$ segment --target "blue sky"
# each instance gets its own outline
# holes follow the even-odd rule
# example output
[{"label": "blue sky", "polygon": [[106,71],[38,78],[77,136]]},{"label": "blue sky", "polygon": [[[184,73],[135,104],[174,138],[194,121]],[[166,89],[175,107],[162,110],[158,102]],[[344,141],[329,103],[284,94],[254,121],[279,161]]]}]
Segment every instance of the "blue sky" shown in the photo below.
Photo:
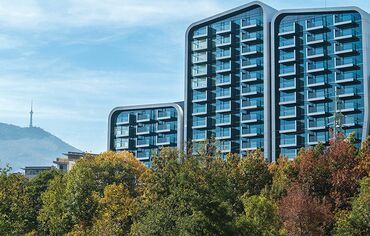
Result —
[{"label": "blue sky", "polygon": [[[193,22],[249,2],[248,1],[230,0],[226,1],[222,0],[97,0],[0,0],[0,121],[22,126],[28,126],[30,100],[34,99],[34,124],[56,135],[72,145],[85,151],[100,152],[106,150],[107,122],[108,113],[114,106],[175,101],[183,100],[184,40],[186,28]],[[265,3],[277,9],[311,7],[325,7],[325,0],[266,0]],[[327,6],[343,6],[356,5],[370,12],[370,2],[366,0],[347,1],[341,0],[327,0]]]}]

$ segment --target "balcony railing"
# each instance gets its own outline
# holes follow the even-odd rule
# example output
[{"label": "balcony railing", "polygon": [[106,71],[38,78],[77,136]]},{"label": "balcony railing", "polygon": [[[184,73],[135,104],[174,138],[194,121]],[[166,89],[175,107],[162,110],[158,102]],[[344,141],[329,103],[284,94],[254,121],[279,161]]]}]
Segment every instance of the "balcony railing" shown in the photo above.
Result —
[{"label": "balcony railing", "polygon": [[342,98],[345,97],[352,97],[357,95],[357,89],[354,87],[341,87],[343,88],[338,88],[337,91],[337,95]]},{"label": "balcony railing", "polygon": [[337,112],[350,112],[355,111],[358,107],[358,103],[356,102],[344,102],[337,105]]},{"label": "balcony railing", "polygon": [[205,106],[201,106],[197,107],[193,107],[193,114],[195,114],[206,113],[207,111],[207,107]]},{"label": "balcony railing", "polygon": [[357,45],[354,43],[343,43],[341,44],[336,44],[335,47],[335,54],[344,54],[356,52],[357,48]]},{"label": "balcony railing", "polygon": [[218,75],[216,77],[216,84],[217,86],[230,84],[231,82],[231,76],[229,75],[226,76]]},{"label": "balcony railing", "polygon": [[292,80],[285,79],[287,80],[281,80],[280,83],[279,90],[282,91],[293,89],[296,89],[296,79],[290,79]]},{"label": "balcony railing", "polygon": [[308,91],[308,101],[314,101],[325,100],[327,98],[326,94],[324,90],[317,90],[313,91]]},{"label": "balcony railing", "polygon": [[341,14],[339,15],[335,15],[334,18],[334,25],[337,26],[342,26],[354,23],[355,22],[355,18],[354,15],[350,14],[352,15],[346,14]]},{"label": "balcony railing", "polygon": [[344,72],[342,73],[336,73],[335,76],[336,83],[348,83],[355,82],[357,79],[357,73],[353,72]]},{"label": "balcony railing", "polygon": [[251,127],[247,128],[242,128],[241,131],[241,136],[244,137],[248,137],[257,136],[263,133],[263,129],[259,127]]},{"label": "balcony railing", "polygon": [[227,21],[229,22],[223,22],[215,27],[216,33],[217,34],[228,32],[232,31],[231,30],[231,25],[232,27],[231,21]]},{"label": "balcony railing", "polygon": [[322,43],[326,41],[326,38],[324,34],[307,34],[307,44],[309,45]]},{"label": "balcony railing", "polygon": [[255,150],[259,148],[262,148],[263,146],[263,142],[261,141],[242,141],[242,150],[250,151],[251,150]]},{"label": "balcony railing", "polygon": [[242,19],[241,22],[241,28],[244,29],[253,28],[257,27],[261,25],[261,20],[259,19]]},{"label": "balcony railing", "polygon": [[224,116],[220,118],[216,118],[216,125],[218,125],[231,124],[231,116],[227,115],[228,116]]},{"label": "balcony railing", "polygon": [[241,77],[241,81],[244,82],[252,82],[257,81],[262,79],[262,73],[258,72],[244,72],[246,73],[242,73]]},{"label": "balcony railing", "polygon": [[308,125],[308,130],[315,130],[326,129],[327,125],[326,119],[319,119],[315,120],[309,120]]},{"label": "balcony railing", "polygon": [[287,147],[296,146],[297,144],[297,137],[295,136],[285,136],[280,139],[280,147]]},{"label": "balcony railing", "polygon": [[262,46],[258,45],[249,46],[245,45],[243,46],[242,47],[241,54],[244,55],[249,55],[259,53],[263,51],[263,50]]},{"label": "balcony railing", "polygon": [[216,40],[215,45],[216,43],[216,47],[220,47],[225,46],[231,44],[231,35],[230,35],[226,37],[222,36],[217,37]]},{"label": "balcony railing", "polygon": [[318,134],[314,135],[309,134],[308,137],[308,144],[311,145],[315,145],[319,143],[326,143],[328,140],[328,136],[325,134],[316,133]]},{"label": "balcony railing", "polygon": [[280,126],[280,133],[287,133],[289,131],[295,131],[297,130],[297,126],[296,122],[291,122],[293,123],[282,123]]},{"label": "balcony railing", "polygon": [[335,61],[335,67],[338,69],[343,69],[353,67],[357,65],[357,61],[355,57],[346,57],[342,58],[337,58]]},{"label": "balcony railing", "polygon": [[323,62],[311,62],[307,63],[307,73],[323,72],[324,71],[327,69],[327,65],[326,63],[322,61]]},{"label": "balcony railing", "polygon": [[151,130],[149,126],[143,126],[141,127],[137,127],[137,131],[136,134],[149,134]]},{"label": "balcony railing", "polygon": [[246,123],[258,122],[258,121],[262,120],[262,115],[260,114],[253,113],[251,114],[242,114],[241,118],[241,122]]},{"label": "balcony railing", "polygon": [[314,18],[306,21],[306,30],[309,31],[317,30],[322,29],[325,27],[326,23],[325,19],[322,17],[318,18]]},{"label": "balcony railing", "polygon": [[327,108],[326,106],[322,105],[318,106],[318,105],[316,106],[308,106],[308,115],[322,115],[326,114]]},{"label": "balcony railing", "polygon": [[296,31],[296,24],[294,23],[289,24],[283,25],[279,27],[279,36],[291,34],[294,34]]},{"label": "balcony railing", "polygon": [[138,114],[137,117],[137,122],[139,122],[150,121],[151,117],[151,115],[149,114]]},{"label": "balcony railing", "polygon": [[285,39],[285,38],[280,40],[279,45],[279,49],[284,49],[291,48],[296,46],[296,42],[295,44],[296,41],[294,36],[293,38]]},{"label": "balcony railing", "polygon": [[223,89],[216,91],[216,99],[222,98],[231,97],[231,89]]},{"label": "balcony railing", "polygon": [[241,95],[244,95],[257,94],[262,92],[262,88],[261,87],[253,86],[248,86],[246,87],[242,87],[241,93],[243,94]]},{"label": "balcony railing", "polygon": [[357,33],[355,29],[347,28],[349,29],[338,29],[334,31],[334,40],[341,40],[354,38]]},{"label": "balcony railing", "polygon": [[158,124],[157,127],[157,132],[168,132],[173,130],[174,129],[174,125],[170,124]]},{"label": "balcony railing", "polygon": [[216,73],[226,72],[231,70],[231,62],[226,62],[228,63],[221,63],[216,65]]},{"label": "balcony railing", "polygon": [[261,107],[261,103],[262,104],[260,100],[243,100],[241,104],[243,110],[244,109],[255,109]]},{"label": "balcony railing", "polygon": [[261,66],[262,62],[262,60],[260,59],[246,59],[248,60],[242,59],[241,64],[242,69],[246,69],[253,68],[260,66]]},{"label": "balcony railing", "polygon": [[169,145],[173,143],[175,143],[175,137],[170,136],[172,137],[170,137],[167,136],[163,137],[157,137],[157,145]]},{"label": "balcony railing", "polygon": [[308,76],[307,79],[307,83],[308,87],[313,87],[322,86],[326,85],[327,81],[327,76],[323,75],[319,75],[321,76]]},{"label": "balcony railing", "polygon": [[294,103],[296,102],[296,93],[291,93],[293,94],[288,94],[284,96],[282,96],[280,97],[280,101],[279,103],[280,105]]},{"label": "balcony railing", "polygon": [[168,119],[172,118],[173,113],[170,111],[158,111],[157,119],[160,120],[164,119]]},{"label": "balcony railing", "polygon": [[263,37],[262,33],[258,32],[242,32],[241,37],[241,42],[252,42],[262,39]]},{"label": "balcony railing", "polygon": [[216,107],[216,112],[230,111],[231,109],[231,103],[220,103],[222,104],[217,104]]},{"label": "balcony railing", "polygon": [[206,91],[204,92],[194,92],[193,95],[193,99],[191,100],[196,101],[206,101],[207,99],[207,93]]},{"label": "balcony railing", "polygon": [[296,73],[296,66],[294,65],[290,66],[280,66],[279,76],[281,77],[295,75]]},{"label": "balcony railing", "polygon": [[286,118],[295,117],[297,116],[297,112],[296,108],[292,108],[294,109],[284,109],[280,110],[280,117],[281,119]]},{"label": "balcony railing", "polygon": [[143,147],[150,146],[151,144],[151,140],[149,139],[137,139],[136,144],[137,147]]},{"label": "balcony railing", "polygon": [[205,119],[195,119],[197,120],[193,120],[192,126],[195,127],[205,127],[207,124],[207,120]]}]

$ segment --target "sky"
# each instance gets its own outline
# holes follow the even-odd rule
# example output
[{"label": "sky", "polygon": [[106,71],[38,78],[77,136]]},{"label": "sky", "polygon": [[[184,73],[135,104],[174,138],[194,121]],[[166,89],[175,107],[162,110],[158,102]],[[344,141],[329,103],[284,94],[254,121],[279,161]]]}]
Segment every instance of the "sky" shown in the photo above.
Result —
[{"label": "sky", "polygon": [[[28,126],[31,99],[34,105],[34,125],[43,128],[79,149],[98,153],[106,150],[108,118],[109,112],[116,106],[179,101],[184,100],[184,57],[185,31],[191,23],[244,4],[250,1],[229,0],[80,0],[0,0],[0,122],[24,126]],[[325,0],[267,0],[263,2],[278,10],[292,8],[325,7]],[[326,6],[358,6],[370,13],[370,0],[327,0]]]}]

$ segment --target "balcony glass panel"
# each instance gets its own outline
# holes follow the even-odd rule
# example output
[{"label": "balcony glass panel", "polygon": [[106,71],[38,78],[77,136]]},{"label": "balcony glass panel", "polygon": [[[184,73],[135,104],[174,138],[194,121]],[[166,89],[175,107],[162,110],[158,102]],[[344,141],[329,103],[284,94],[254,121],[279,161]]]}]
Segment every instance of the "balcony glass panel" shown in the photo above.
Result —
[{"label": "balcony glass panel", "polygon": [[145,133],[150,131],[150,126],[138,126],[137,129],[137,133]]},{"label": "balcony glass panel", "polygon": [[227,97],[231,96],[231,88],[227,88],[217,87],[216,90],[216,98],[219,97]]},{"label": "balcony glass panel", "polygon": [[313,143],[320,143],[318,142],[325,143],[328,139],[328,137],[327,132],[318,132],[315,134],[309,134],[308,139],[309,139],[308,142]]},{"label": "balcony glass panel", "polygon": [[352,116],[344,116],[342,119],[342,124],[345,125],[354,124],[354,125],[358,123],[358,119],[356,117]]},{"label": "balcony glass panel", "polygon": [[245,93],[260,93],[262,92],[262,88],[258,86],[242,86],[242,91],[243,95]]},{"label": "balcony glass panel", "polygon": [[231,136],[231,128],[223,128],[217,127],[216,130],[216,138],[229,137]]},{"label": "balcony glass panel", "polygon": [[245,18],[247,19],[242,19],[241,23],[241,27],[247,27],[255,25],[259,25],[261,24],[261,20],[257,18]]},{"label": "balcony glass panel", "polygon": [[356,20],[355,19],[354,15],[350,14],[337,14],[334,19],[335,23],[338,23],[350,21],[352,22]]},{"label": "balcony glass panel", "polygon": [[337,95],[355,94],[357,93],[357,89],[354,87],[340,87],[342,88],[338,88],[337,91]]},{"label": "balcony glass panel", "polygon": [[193,121],[192,125],[195,126],[206,126],[207,123],[206,118],[207,117],[193,117]]},{"label": "balcony glass panel", "polygon": [[158,131],[171,130],[175,127],[171,124],[169,123],[165,123],[163,124],[158,124],[157,129]]},{"label": "balcony glass panel", "polygon": [[351,36],[353,36],[357,34],[356,30],[352,28],[347,28],[345,29],[339,29],[335,30],[335,37]]},{"label": "balcony glass panel", "polygon": [[216,71],[230,70],[231,68],[231,63],[230,61],[228,62],[217,62],[216,67]]},{"label": "balcony glass panel", "polygon": [[313,119],[309,120],[309,125],[308,123],[309,128],[325,127],[327,126],[327,120],[324,118],[316,118],[318,119]]},{"label": "balcony glass panel", "polygon": [[293,23],[290,23],[286,24],[281,24],[279,28],[279,33],[283,33],[295,31],[295,24]]},{"label": "balcony glass panel", "polygon": [[296,108],[294,107],[281,107],[280,114],[280,116],[295,116],[296,114]]},{"label": "balcony glass panel", "polygon": [[262,60],[259,58],[251,58],[249,59],[242,59],[242,66],[244,67],[249,66],[260,65],[262,64]]},{"label": "balcony glass panel", "polygon": [[308,70],[312,70],[323,69],[327,68],[327,64],[326,61],[318,61],[316,62],[309,62],[308,65]]},{"label": "balcony glass panel", "polygon": [[280,125],[280,130],[296,130],[296,121],[282,121]]},{"label": "balcony glass panel", "polygon": [[282,135],[280,139],[280,144],[283,145],[295,145],[296,143],[296,136],[294,135]]},{"label": "balcony glass panel", "polygon": [[263,118],[263,116],[261,114],[257,113],[251,113],[249,114],[242,114],[242,121],[258,120],[262,120]]},{"label": "balcony glass panel", "polygon": [[217,48],[216,53],[216,58],[229,57],[231,56],[231,50],[230,48],[226,49]]},{"label": "balcony glass panel", "polygon": [[204,27],[202,27],[194,31],[193,35],[194,37],[203,36],[207,35],[208,31],[207,29],[208,29],[206,26]]},{"label": "balcony glass panel", "polygon": [[193,109],[193,113],[206,113],[207,111],[207,109],[206,104],[194,104]]},{"label": "balcony glass panel", "polygon": [[263,50],[261,45],[243,45],[242,48],[242,53],[247,53],[258,52],[262,52]]},{"label": "balcony glass panel", "polygon": [[192,88],[194,89],[207,88],[207,78],[196,78],[192,79]]},{"label": "balcony glass panel", "polygon": [[195,65],[194,67],[193,65],[192,71],[192,75],[195,76],[207,74],[207,65]]},{"label": "balcony glass panel", "polygon": [[193,136],[192,134],[194,140],[201,140],[206,139],[206,131],[194,130],[193,132]]},{"label": "balcony glass panel", "polygon": [[226,115],[222,114],[217,114],[216,117],[216,124],[230,124],[231,122],[231,115],[229,114]]},{"label": "balcony glass panel", "polygon": [[151,143],[151,139],[137,139],[137,146],[150,145]]},{"label": "balcony glass panel", "polygon": [[117,118],[116,122],[117,124],[122,123],[128,123],[129,121],[129,113],[120,113]]},{"label": "balcony glass panel", "polygon": [[324,17],[317,17],[307,20],[307,29],[312,28],[323,26],[326,24],[326,21]]},{"label": "balcony glass panel", "polygon": [[194,101],[199,100],[206,100],[207,98],[207,92],[205,91],[193,91],[193,99]]},{"label": "balcony glass panel", "polygon": [[308,90],[308,99],[312,99],[324,97],[326,96],[326,94],[325,90]]},{"label": "balcony glass panel", "polygon": [[216,85],[222,84],[226,84],[231,83],[231,75],[229,74],[230,75],[225,75],[217,74],[216,77]]},{"label": "balcony glass panel", "polygon": [[286,74],[295,73],[295,66],[293,65],[289,66],[283,65],[281,63],[280,68],[280,74]]},{"label": "balcony glass panel", "polygon": [[231,149],[231,141],[224,141],[220,143],[219,147],[219,151],[230,151]]},{"label": "balcony glass panel", "polygon": [[129,134],[129,127],[127,126],[117,126],[119,127],[115,127],[115,135],[118,136],[128,136]]},{"label": "balcony glass panel", "polygon": [[222,45],[231,43],[231,35],[226,36],[218,35],[217,34],[216,41],[216,45]]},{"label": "balcony glass panel", "polygon": [[339,52],[340,51],[352,50],[356,50],[357,46],[356,43],[350,43],[346,42],[348,43],[344,43],[336,44],[335,47],[335,51]]},{"label": "balcony glass panel", "polygon": [[295,59],[295,54],[294,50],[293,52],[283,52],[283,50],[280,54],[279,60],[286,60]]},{"label": "balcony glass panel", "polygon": [[216,23],[214,27],[216,31],[216,33],[222,32],[229,31],[231,30],[231,22],[229,21],[225,22],[221,22],[217,24]]},{"label": "balcony glass panel", "polygon": [[325,49],[323,47],[320,47],[316,48],[308,48],[308,51],[307,49],[308,56],[314,56],[322,54],[325,54]]},{"label": "balcony glass panel", "polygon": [[247,40],[256,38],[257,39],[261,39],[262,37],[262,33],[258,32],[245,32],[243,31],[241,36],[241,40]]},{"label": "balcony glass panel", "polygon": [[245,149],[255,149],[263,147],[263,143],[262,141],[258,139],[254,140],[255,139],[251,139],[248,141],[242,141],[242,148]]},{"label": "balcony glass panel", "polygon": [[349,101],[345,101],[341,103],[340,103],[337,105],[338,109],[338,110],[353,109],[357,109],[358,105],[358,103],[357,102]]},{"label": "balcony glass panel", "polygon": [[242,129],[241,134],[244,135],[257,134],[261,134],[263,133],[263,129],[259,126],[251,126],[247,127],[242,127]]},{"label": "balcony glass panel", "polygon": [[356,64],[356,58],[354,57],[343,57],[339,58],[336,58],[336,65],[339,66],[350,64]]},{"label": "balcony glass panel", "polygon": [[207,39],[200,39],[198,40],[194,40],[192,43],[192,48],[193,50],[197,50],[206,49],[207,47]]},{"label": "balcony glass panel", "polygon": [[257,107],[261,106],[261,101],[259,100],[242,100],[242,107],[250,107],[254,106],[252,107],[257,106]]},{"label": "balcony glass panel", "polygon": [[338,81],[342,80],[346,80],[357,79],[357,73],[355,72],[351,72],[353,71],[349,72],[336,73],[336,80]]},{"label": "balcony glass panel", "polygon": [[260,72],[252,71],[250,72],[243,72],[241,78],[242,76],[242,80],[260,79],[262,78],[262,73]]},{"label": "balcony glass panel", "polygon": [[172,117],[173,112],[172,114],[172,112],[167,110],[163,111],[159,110],[158,113],[158,117],[159,119],[164,118]]},{"label": "balcony glass panel", "polygon": [[123,148],[127,149],[129,146],[129,140],[127,139],[117,138],[119,139],[115,139],[114,144],[115,148],[118,149]]},{"label": "balcony glass panel", "polygon": [[321,83],[326,83],[327,81],[327,76],[323,75],[320,75],[316,76],[309,76],[308,79],[308,85],[316,84]]},{"label": "balcony glass panel", "polygon": [[196,53],[193,53],[192,57],[192,61],[193,63],[206,62],[207,60],[207,52],[200,52]]},{"label": "balcony glass panel", "polygon": [[149,116],[151,115],[147,113],[141,113],[143,114],[138,114],[137,116],[137,120],[140,120],[138,121],[143,120],[148,120],[152,117]]},{"label": "balcony glass panel", "polygon": [[325,35],[326,34],[308,34],[307,37],[307,41],[308,43],[317,41],[322,40],[326,40]]},{"label": "balcony glass panel", "polygon": [[217,100],[216,105],[216,111],[229,110],[231,109],[231,102],[229,101],[223,101]]},{"label": "balcony glass panel", "polygon": [[328,107],[324,104],[317,104],[315,105],[310,105],[309,108],[309,113],[319,113],[326,112],[327,108]]},{"label": "balcony glass panel", "polygon": [[159,144],[174,143],[176,142],[176,137],[174,136],[159,136],[161,137],[157,137],[157,143]]},{"label": "balcony glass panel", "polygon": [[149,151],[138,151],[137,154],[137,158],[149,158],[151,154],[151,152]]},{"label": "balcony glass panel", "polygon": [[296,87],[296,84],[295,79],[290,79],[292,80],[286,79],[281,79],[280,82],[280,88],[287,88]]},{"label": "balcony glass panel", "polygon": [[282,47],[295,45],[295,38],[287,38],[289,39],[284,38],[280,38],[279,41],[279,46]]},{"label": "balcony glass panel", "polygon": [[292,102],[296,101],[296,94],[294,93],[282,93],[280,97],[280,102]]}]

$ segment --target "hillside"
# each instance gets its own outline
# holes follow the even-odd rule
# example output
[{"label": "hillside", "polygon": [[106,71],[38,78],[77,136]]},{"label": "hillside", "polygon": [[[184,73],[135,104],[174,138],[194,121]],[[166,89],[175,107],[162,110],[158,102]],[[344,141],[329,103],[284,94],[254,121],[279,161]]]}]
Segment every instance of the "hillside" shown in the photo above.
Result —
[{"label": "hillside", "polygon": [[63,141],[55,136],[38,127],[26,128],[8,124],[0,123],[0,167],[4,167],[8,162],[15,172],[26,166],[45,165],[52,165],[52,162],[55,158],[60,156],[64,153],[70,151],[79,151],[79,150]]}]

